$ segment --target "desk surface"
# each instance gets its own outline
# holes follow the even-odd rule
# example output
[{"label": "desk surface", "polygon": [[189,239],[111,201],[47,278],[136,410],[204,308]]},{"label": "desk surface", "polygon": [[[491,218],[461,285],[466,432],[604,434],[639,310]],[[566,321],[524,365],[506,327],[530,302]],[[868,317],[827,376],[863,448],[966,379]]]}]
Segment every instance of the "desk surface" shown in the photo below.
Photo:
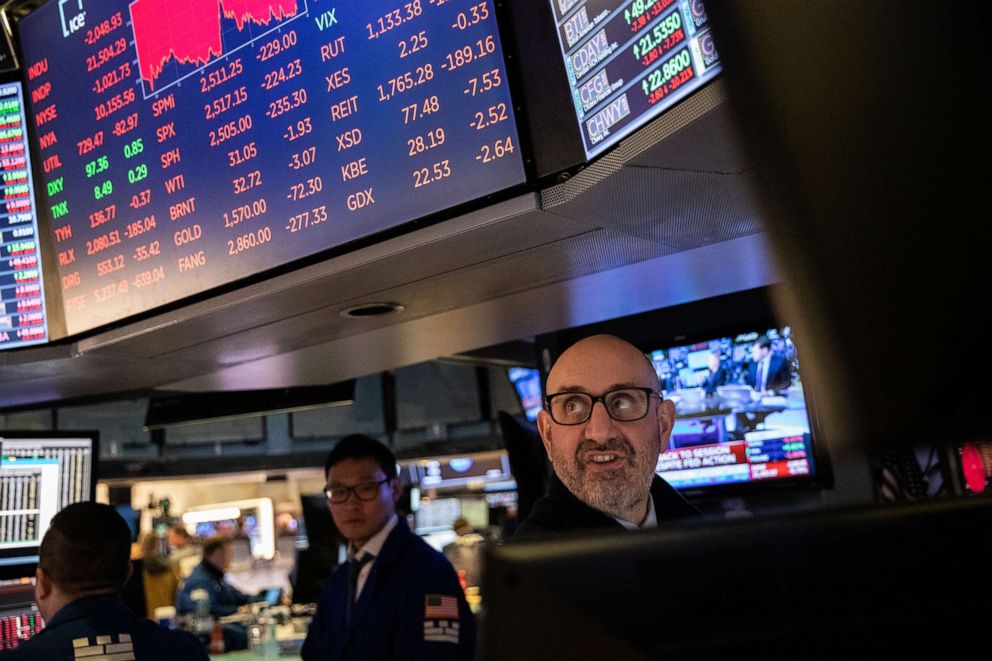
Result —
[{"label": "desk surface", "polygon": [[292,655],[264,656],[259,653],[254,653],[250,651],[245,650],[216,655],[210,655],[210,658],[219,661],[241,661],[260,660],[264,659],[270,661],[277,659],[280,660],[297,660],[301,659],[299,654]]}]

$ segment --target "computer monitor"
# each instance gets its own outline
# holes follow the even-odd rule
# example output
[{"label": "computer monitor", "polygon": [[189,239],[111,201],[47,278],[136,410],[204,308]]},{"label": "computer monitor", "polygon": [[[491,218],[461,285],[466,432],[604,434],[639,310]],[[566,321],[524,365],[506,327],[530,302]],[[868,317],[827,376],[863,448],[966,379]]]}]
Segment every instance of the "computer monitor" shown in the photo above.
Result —
[{"label": "computer monitor", "polygon": [[189,507],[182,517],[183,522],[189,532],[199,537],[208,537],[216,535],[235,536],[243,536],[248,539],[251,555],[256,558],[273,559],[275,551],[275,535],[273,505],[270,498],[255,498]]},{"label": "computer monitor", "polygon": [[37,562],[39,546],[53,516],[68,504],[94,499],[98,444],[96,432],[26,432],[0,431],[0,569]]},{"label": "computer monitor", "polygon": [[540,373],[537,369],[517,367],[507,369],[507,374],[514,387],[524,414],[529,421],[535,421],[539,412],[542,408],[542,401]]},{"label": "computer monitor", "polygon": [[426,458],[416,461],[416,466],[419,488],[423,491],[429,489],[445,490],[450,489],[472,489],[476,488],[486,491],[491,491],[512,489],[516,487],[510,467],[507,452],[497,451],[462,455]]},{"label": "computer monitor", "polygon": [[992,552],[992,498],[974,497],[887,508],[864,508],[677,527],[648,532],[511,544],[487,548],[483,587],[487,614],[482,624],[480,650],[483,659],[603,658],[615,661],[630,659],[732,658],[755,655],[764,658],[825,658],[896,657],[899,652],[939,649],[942,659],[957,651],[981,649],[989,608],[983,562]]},{"label": "computer monitor", "polygon": [[648,351],[665,397],[675,403],[677,416],[668,447],[660,456],[656,472],[676,488],[685,491],[744,489],[766,486],[814,486],[828,483],[829,473],[823,451],[815,445],[815,417],[807,400],[808,395],[802,379],[797,341],[790,326],[774,327],[750,324],[729,331],[715,332],[690,341]]},{"label": "computer monitor", "polygon": [[34,578],[22,577],[0,581],[0,650],[16,649],[20,644],[42,630],[44,623],[35,603],[34,590]]}]

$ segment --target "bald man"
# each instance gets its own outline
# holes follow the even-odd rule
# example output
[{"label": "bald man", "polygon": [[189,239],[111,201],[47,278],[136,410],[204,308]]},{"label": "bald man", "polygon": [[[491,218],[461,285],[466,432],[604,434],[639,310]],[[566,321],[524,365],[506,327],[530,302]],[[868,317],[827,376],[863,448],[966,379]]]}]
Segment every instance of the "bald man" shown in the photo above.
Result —
[{"label": "bald man", "polygon": [[675,418],[674,405],[660,396],[658,378],[650,362],[640,350],[615,336],[599,335],[580,340],[563,353],[549,373],[544,407],[537,419],[539,431],[554,470],[547,496],[536,502],[529,517],[519,527],[513,540],[552,536],[580,530],[626,530],[657,528],[662,522],[686,518],[700,518],[699,512],[663,480],[654,474],[660,451],[667,446]]}]

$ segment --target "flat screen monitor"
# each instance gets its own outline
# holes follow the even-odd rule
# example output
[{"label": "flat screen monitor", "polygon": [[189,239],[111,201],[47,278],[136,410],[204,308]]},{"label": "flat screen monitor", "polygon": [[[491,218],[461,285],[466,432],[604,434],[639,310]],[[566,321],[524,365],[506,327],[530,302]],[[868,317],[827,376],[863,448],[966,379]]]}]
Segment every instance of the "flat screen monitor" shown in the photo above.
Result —
[{"label": "flat screen monitor", "polygon": [[35,603],[34,577],[21,577],[19,578],[0,580],[0,650],[16,649],[23,642],[29,639],[44,628],[44,621]]},{"label": "flat screen monitor", "polygon": [[489,452],[460,456],[453,456],[421,459],[416,463],[419,487],[422,491],[434,489],[479,488],[485,490],[515,489],[507,452]]},{"label": "flat screen monitor", "polygon": [[95,433],[34,433],[9,431],[0,433],[0,566],[27,564],[37,562],[38,548],[53,516],[68,504],[94,499],[95,492],[97,438]]},{"label": "flat screen monitor", "polygon": [[183,523],[191,534],[200,537],[222,536],[244,538],[248,540],[251,555],[256,558],[273,559],[275,551],[274,509],[270,498],[255,498],[189,507],[182,517]]},{"label": "flat screen monitor", "polygon": [[778,328],[751,328],[687,344],[667,347],[649,352],[665,396],[676,404],[677,416],[668,448],[659,458],[657,472],[679,490],[754,483],[795,482],[815,482],[820,470],[814,444],[813,419],[802,380],[797,345],[790,326]]},{"label": "flat screen monitor", "polygon": [[19,81],[4,82],[0,81],[0,171],[2,175],[0,205],[0,350],[43,343],[48,340],[45,292],[31,161],[29,157],[26,121],[22,86]]},{"label": "flat screen monitor", "polygon": [[710,31],[702,0],[550,0],[574,108],[587,158],[595,157],[711,80],[720,70],[719,58]]},{"label": "flat screen monitor", "polygon": [[84,331],[325,251],[523,183],[525,174],[493,0],[472,3],[424,0],[330,3],[323,0],[271,0],[263,3],[226,0],[106,0],[46,3],[18,23],[42,180],[53,194],[45,201],[59,268],[68,334]]},{"label": "flat screen monitor", "polygon": [[508,377],[513,384],[523,411],[527,419],[532,422],[536,420],[537,416],[543,405],[542,400],[540,372],[536,369],[517,367],[508,369]]}]

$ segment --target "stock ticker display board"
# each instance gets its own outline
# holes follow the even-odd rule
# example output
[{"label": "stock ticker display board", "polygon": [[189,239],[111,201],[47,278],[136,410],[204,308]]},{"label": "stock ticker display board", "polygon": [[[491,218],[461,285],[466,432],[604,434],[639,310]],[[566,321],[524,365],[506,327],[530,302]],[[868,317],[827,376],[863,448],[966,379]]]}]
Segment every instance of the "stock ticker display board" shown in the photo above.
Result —
[{"label": "stock ticker display board", "polygon": [[0,350],[46,342],[48,338],[40,247],[31,166],[27,144],[27,133],[21,84],[17,82],[0,83],[0,168],[3,196],[0,206]]},{"label": "stock ticker display board", "polygon": [[550,0],[569,84],[587,158],[593,158],[672,106],[713,78],[720,70],[718,55],[708,28],[706,12],[700,0]]},{"label": "stock ticker display board", "polygon": [[427,0],[346,2],[335,0],[73,0],[48,3],[19,23],[39,157],[69,334],[94,328],[525,182],[525,174],[492,1]]}]

